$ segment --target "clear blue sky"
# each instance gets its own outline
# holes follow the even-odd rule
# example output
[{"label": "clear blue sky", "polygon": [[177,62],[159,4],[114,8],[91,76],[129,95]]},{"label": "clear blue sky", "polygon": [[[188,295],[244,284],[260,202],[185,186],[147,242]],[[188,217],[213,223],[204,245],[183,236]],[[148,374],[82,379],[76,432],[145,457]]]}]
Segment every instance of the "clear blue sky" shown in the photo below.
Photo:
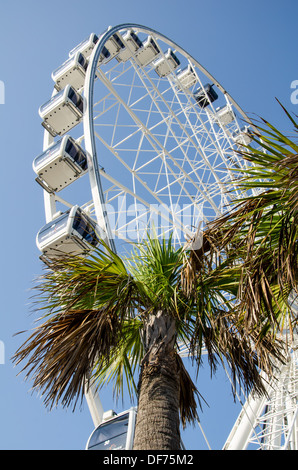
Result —
[{"label": "clear blue sky", "polygon": [[[99,0],[54,0],[47,2],[32,0],[0,0],[0,80],[5,86],[5,104],[0,104],[0,134],[2,222],[1,227],[1,292],[0,341],[5,347],[5,363],[0,365],[0,449],[83,449],[93,426],[87,405],[75,411],[58,409],[48,413],[39,397],[30,394],[30,383],[24,382],[22,377],[16,377],[17,369],[13,368],[10,359],[23,338],[12,336],[18,331],[32,328],[34,319],[29,313],[32,279],[40,273],[41,267],[35,242],[36,233],[44,222],[43,193],[33,179],[32,160],[41,152],[43,135],[37,108],[49,98],[52,88],[51,72],[67,58],[68,51],[92,32],[101,33],[107,26],[130,22],[150,26],[172,39],[190,53],[219,81],[250,116],[255,113],[282,127],[285,123],[275,97],[279,98],[290,112],[298,113],[298,104],[291,103],[291,83],[298,78],[297,55],[297,21],[298,5],[296,0],[252,0],[246,3],[235,0],[183,0],[120,1],[106,2]],[[226,377],[221,372],[210,382],[208,367],[204,367],[199,377],[199,390],[209,403],[201,415],[201,421],[212,448],[221,449],[240,409],[234,404]],[[187,449],[205,449],[204,441],[197,428],[189,428],[183,438]],[[130,403],[114,405],[109,388],[100,395],[105,409],[114,408],[118,411],[130,407]]]}]

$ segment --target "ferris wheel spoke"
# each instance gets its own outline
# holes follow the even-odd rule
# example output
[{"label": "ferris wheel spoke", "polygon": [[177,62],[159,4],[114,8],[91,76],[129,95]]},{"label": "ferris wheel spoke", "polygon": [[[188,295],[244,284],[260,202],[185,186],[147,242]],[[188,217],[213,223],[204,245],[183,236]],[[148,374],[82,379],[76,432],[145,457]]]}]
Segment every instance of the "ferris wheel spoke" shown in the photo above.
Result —
[{"label": "ferris wheel spoke", "polygon": [[[117,194],[115,197],[116,199],[122,196],[131,196],[134,204],[141,204],[143,209],[144,207],[147,212],[145,213],[148,214],[148,224],[157,217],[161,218],[160,224],[166,223],[171,226],[175,226],[182,230],[182,226],[179,214],[171,210],[167,205],[163,204],[162,200],[157,197],[155,193],[151,193],[156,196],[155,197],[154,203],[148,203],[146,200],[139,196],[137,191],[129,188],[119,181],[114,178],[103,170],[100,171],[102,177],[112,183],[113,183],[112,190],[117,190]],[[107,205],[108,204],[112,203],[113,198],[106,198]],[[107,193],[112,189],[110,188],[105,192]],[[127,210],[127,204],[125,204],[125,210]],[[122,211],[125,212],[123,208],[122,207]],[[122,201],[123,205],[125,203]],[[118,227],[118,232],[120,231]]]},{"label": "ferris wheel spoke", "polygon": [[[204,198],[208,200],[208,194],[202,183],[203,189],[200,188],[190,176],[190,174],[185,171],[171,155],[169,151],[164,147],[162,145],[154,134],[148,129],[145,126],[136,115],[125,103],[117,93],[115,90],[111,90],[111,84],[110,89],[112,92],[118,99],[135,123],[139,126],[139,130],[140,130],[145,134],[146,138],[157,153],[161,150],[175,166],[177,166],[180,171],[188,180],[194,186],[196,190],[204,194]],[[218,214],[218,209],[216,204],[210,198],[209,203]],[[120,160],[118,152],[115,152],[113,148],[109,146],[110,151],[112,151],[116,157],[116,158]],[[96,132],[97,137],[102,143],[103,141],[101,136]],[[121,163],[129,169],[128,165],[122,159]],[[135,175],[139,180],[142,185],[143,181]],[[184,152],[184,158],[187,158],[187,156]],[[168,161],[164,162],[168,165]],[[175,173],[171,170],[174,175],[175,177]],[[148,187],[145,188],[148,189]]]}]

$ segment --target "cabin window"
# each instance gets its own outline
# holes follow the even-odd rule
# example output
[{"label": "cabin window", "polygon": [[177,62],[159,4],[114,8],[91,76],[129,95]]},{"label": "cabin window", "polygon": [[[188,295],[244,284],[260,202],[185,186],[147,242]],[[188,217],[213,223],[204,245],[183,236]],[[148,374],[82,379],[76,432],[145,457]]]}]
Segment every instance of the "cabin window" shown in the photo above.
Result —
[{"label": "cabin window", "polygon": [[131,37],[140,48],[144,45],[143,44],[141,40],[139,38],[132,30],[130,33],[130,35]]},{"label": "cabin window", "polygon": [[101,53],[104,57],[105,58],[107,59],[110,55],[110,53],[106,47],[104,45]]},{"label": "cabin window", "polygon": [[70,139],[68,139],[65,149],[66,153],[67,153],[72,157],[75,159],[77,153],[77,149]]},{"label": "cabin window", "polygon": [[69,99],[74,103],[81,112],[83,112],[83,101],[80,95],[77,93],[75,91],[71,86],[68,93],[68,95]]},{"label": "cabin window", "polygon": [[124,48],[125,47],[119,36],[116,34],[115,34],[112,36],[113,38],[120,48]]},{"label": "cabin window", "polygon": [[87,62],[83,55],[80,52],[78,59],[78,63],[82,66],[85,71],[87,70],[88,63]]},{"label": "cabin window", "polygon": [[50,222],[45,225],[40,231],[38,235],[38,239],[40,243],[43,239],[49,239],[52,235],[65,228],[67,224],[69,214],[69,210],[57,219]]},{"label": "cabin window", "polygon": [[106,450],[121,449],[125,449],[127,436],[129,415],[125,414],[126,415],[121,416],[99,426],[94,432],[90,440],[89,444],[88,449],[93,450]]},{"label": "cabin window", "polygon": [[73,225],[73,229],[77,231],[87,242],[94,246],[96,246],[98,242],[94,229],[91,222],[81,214],[82,213],[77,212],[74,219]]},{"label": "cabin window", "polygon": [[157,45],[153,39],[151,37],[150,39],[150,43],[153,48],[158,55],[160,52],[160,51]]}]

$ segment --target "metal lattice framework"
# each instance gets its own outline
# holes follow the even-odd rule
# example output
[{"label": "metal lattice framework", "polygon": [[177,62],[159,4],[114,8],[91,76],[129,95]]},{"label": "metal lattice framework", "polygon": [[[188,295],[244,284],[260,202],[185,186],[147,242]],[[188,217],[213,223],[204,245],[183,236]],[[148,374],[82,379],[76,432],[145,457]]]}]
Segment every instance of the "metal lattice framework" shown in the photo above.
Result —
[{"label": "metal lattice framework", "polygon": [[276,377],[267,383],[266,390],[268,395],[261,398],[255,396],[251,393],[244,405],[232,430],[224,446],[224,450],[298,450],[298,444],[298,351],[297,353],[298,342],[296,338],[289,349],[288,359],[287,363],[280,366],[276,371]]},{"label": "metal lattice framework", "polygon": [[[137,25],[123,25],[108,29],[96,44],[90,59],[83,90],[85,105],[83,124],[83,135],[80,135],[80,126],[73,131],[80,142],[84,141],[86,150],[90,160],[89,171],[93,198],[83,204],[107,230],[111,230],[111,239],[139,240],[147,230],[154,226],[158,235],[173,231],[178,242],[184,243],[186,234],[193,233],[201,222],[210,220],[227,208],[230,201],[226,193],[233,186],[224,184],[231,178],[231,165],[244,166],[236,152],[242,135],[243,120],[248,121],[247,117],[218,82],[196,61],[177,45],[157,32]],[[143,67],[137,53],[124,62],[118,58],[122,50],[112,59],[101,59],[103,50],[116,33],[123,39],[127,32],[132,30],[144,43],[148,35],[158,46],[157,59]],[[179,67],[165,76],[159,76],[156,71],[156,61],[165,59],[165,53],[170,47],[180,62]],[[203,88],[206,82],[216,86],[217,100],[205,107],[199,106],[194,96],[195,91]],[[46,213],[49,221],[57,211],[56,203],[66,203],[58,194],[46,195]],[[231,121],[224,125],[219,113],[222,109],[227,120],[231,115]],[[45,138],[45,149],[54,139],[47,132]]]},{"label": "metal lattice framework", "polygon": [[[98,37],[93,35],[70,52],[69,59],[52,76],[55,83],[50,106],[44,106],[40,112],[45,127],[43,151],[48,157],[58,140],[68,132],[86,155],[89,170],[84,171],[67,155],[66,165],[73,173],[67,176],[64,183],[53,187],[48,184],[47,177],[51,172],[58,177],[62,174],[62,156],[39,172],[37,180],[44,188],[45,217],[47,224],[57,231],[56,222],[61,214],[77,205],[100,227],[113,250],[122,251],[127,247],[127,242],[140,240],[152,229],[159,236],[173,233],[176,244],[182,244],[206,222],[213,219],[227,209],[232,199],[241,196],[231,182],[231,166],[243,168],[245,164],[238,154],[239,144],[250,142],[249,119],[224,88],[187,52],[167,37],[150,28],[134,24],[123,24],[108,29]],[[98,425],[102,418],[103,409],[98,396],[90,390],[86,396],[94,423]],[[67,98],[57,106],[60,96],[69,85],[74,88],[73,96],[84,103],[83,113]],[[60,244],[61,250],[72,236],[81,244],[77,237],[69,233]],[[292,369],[286,369],[285,373],[291,382],[293,377]]]}]

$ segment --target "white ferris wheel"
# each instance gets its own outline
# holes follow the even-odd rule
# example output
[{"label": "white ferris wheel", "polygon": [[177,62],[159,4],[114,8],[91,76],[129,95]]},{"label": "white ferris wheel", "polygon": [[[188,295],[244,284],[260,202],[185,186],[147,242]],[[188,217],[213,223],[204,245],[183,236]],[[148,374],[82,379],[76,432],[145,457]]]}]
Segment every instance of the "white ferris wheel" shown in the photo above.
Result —
[{"label": "white ferris wheel", "polygon": [[[153,29],[135,24],[122,24],[108,29],[100,35],[92,34],[70,52],[67,60],[51,74],[54,84],[51,98],[39,110],[44,130],[43,152],[33,161],[36,180],[44,189],[45,223],[37,235],[37,245],[44,260],[55,250],[60,250],[65,253],[85,253],[97,243],[98,237],[104,238],[113,250],[120,252],[128,247],[127,243],[138,241],[152,231],[158,236],[173,235],[175,243],[182,244],[207,222],[224,212],[230,203],[228,190],[233,189],[233,197],[238,198],[239,194],[231,182],[231,167],[243,168],[244,162],[237,152],[239,145],[251,143],[249,119],[220,83],[179,45]],[[225,445],[225,449],[247,449],[250,445],[262,449],[298,448],[297,387],[297,358],[295,348],[291,346],[288,365],[283,367],[275,384],[268,384],[268,398],[264,399],[248,397]],[[103,420],[103,410],[98,395],[89,390],[86,397],[94,423],[97,427]]]}]

